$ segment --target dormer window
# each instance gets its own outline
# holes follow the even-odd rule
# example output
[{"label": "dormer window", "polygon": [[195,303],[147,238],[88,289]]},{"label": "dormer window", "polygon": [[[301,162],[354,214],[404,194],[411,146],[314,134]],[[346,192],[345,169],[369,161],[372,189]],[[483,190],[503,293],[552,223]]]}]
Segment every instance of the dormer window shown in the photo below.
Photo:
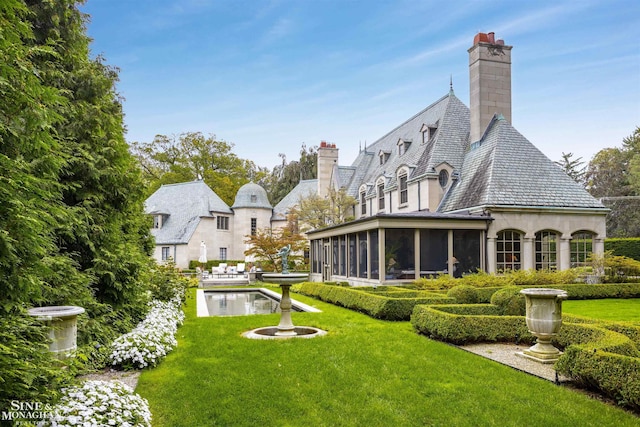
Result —
[{"label": "dormer window", "polygon": [[160,229],[162,226],[162,215],[154,215],[153,218],[153,228],[156,229]]},{"label": "dormer window", "polygon": [[438,124],[437,122],[434,124],[429,125],[425,124],[424,123],[420,131],[422,135],[422,144],[426,143],[430,141],[434,138],[438,128]]},{"label": "dormer window", "polygon": [[437,127],[433,126],[435,127],[430,127],[428,128],[429,140],[433,139],[435,136],[437,129]]},{"label": "dormer window", "polygon": [[257,203],[257,195],[253,194],[250,197],[251,204],[252,203]]},{"label": "dormer window", "polygon": [[381,150],[379,152],[380,165],[381,165],[385,164],[388,160],[390,156],[390,152],[389,151],[385,151]]},{"label": "dormer window", "polygon": [[446,169],[442,169],[439,173],[438,180],[439,178],[439,183],[442,188],[445,188],[447,185],[449,181],[449,174],[447,170]]},{"label": "dormer window", "polygon": [[367,212],[366,205],[366,194],[364,190],[363,189],[360,193],[360,201],[361,211],[361,215],[365,216]]},{"label": "dormer window", "polygon": [[411,144],[412,140],[407,140],[400,138],[397,143],[398,147],[398,154],[401,156],[406,152]]}]

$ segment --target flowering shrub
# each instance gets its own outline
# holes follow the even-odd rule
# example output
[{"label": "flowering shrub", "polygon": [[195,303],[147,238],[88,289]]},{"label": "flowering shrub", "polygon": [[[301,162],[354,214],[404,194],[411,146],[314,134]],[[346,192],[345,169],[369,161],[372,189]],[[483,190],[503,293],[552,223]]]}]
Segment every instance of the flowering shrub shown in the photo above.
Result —
[{"label": "flowering shrub", "polygon": [[144,320],[137,325],[132,331],[117,338],[113,344],[113,350],[110,356],[111,364],[126,369],[142,369],[150,366],[154,366],[170,351],[177,345],[175,335],[177,328],[184,321],[184,314],[180,308],[180,298],[175,298],[168,302],[155,300],[150,303],[151,309]]},{"label": "flowering shrub", "polygon": [[60,402],[53,408],[52,416],[38,423],[38,427],[87,426],[130,426],[151,427],[151,416],[147,400],[132,392],[131,388],[121,382],[93,381],[85,381],[82,386],[63,389],[63,395]]}]

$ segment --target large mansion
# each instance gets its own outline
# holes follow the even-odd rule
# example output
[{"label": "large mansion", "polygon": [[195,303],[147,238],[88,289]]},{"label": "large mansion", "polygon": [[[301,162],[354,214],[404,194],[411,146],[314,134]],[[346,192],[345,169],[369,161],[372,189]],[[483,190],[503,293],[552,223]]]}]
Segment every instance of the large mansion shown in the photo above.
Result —
[{"label": "large mansion", "polygon": [[358,201],[354,221],[308,233],[310,248],[311,278],[317,281],[347,281],[352,284],[394,283],[444,273],[456,276],[479,270],[495,273],[507,269],[566,269],[584,263],[589,254],[604,252],[606,208],[542,153],[511,125],[511,48],[492,34],[478,33],[469,51],[470,108],[458,99],[452,90],[362,150],[350,166],[339,165],[339,150],[335,144],[322,143],[318,149],[318,180],[304,180],[274,208],[270,203],[263,188],[251,182],[240,189],[232,206],[227,205],[201,181],[163,186],[146,201],[147,212],[155,218],[153,233],[156,239],[156,259],[161,260],[171,257],[181,268],[199,256],[200,241],[206,241],[210,259],[244,259],[245,237],[257,228],[284,226],[288,210],[311,192],[326,196],[329,188],[343,188]]}]

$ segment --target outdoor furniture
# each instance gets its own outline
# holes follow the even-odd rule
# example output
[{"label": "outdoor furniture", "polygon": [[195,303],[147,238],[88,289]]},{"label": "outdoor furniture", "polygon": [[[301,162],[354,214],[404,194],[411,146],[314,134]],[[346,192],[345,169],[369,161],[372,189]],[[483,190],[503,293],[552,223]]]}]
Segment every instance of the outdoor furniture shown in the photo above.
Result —
[{"label": "outdoor furniture", "polygon": [[244,274],[246,272],[245,269],[245,263],[238,263],[237,266],[237,273],[240,274]]}]

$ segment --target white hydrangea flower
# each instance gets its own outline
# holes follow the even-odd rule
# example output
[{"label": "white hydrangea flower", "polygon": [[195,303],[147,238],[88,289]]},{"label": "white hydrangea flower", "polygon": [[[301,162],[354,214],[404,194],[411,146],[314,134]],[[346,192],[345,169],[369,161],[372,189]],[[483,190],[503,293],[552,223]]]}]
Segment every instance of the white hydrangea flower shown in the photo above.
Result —
[{"label": "white hydrangea flower", "polygon": [[181,309],[181,299],[177,297],[168,302],[154,301],[150,302],[150,310],[145,319],[141,322],[130,332],[121,336],[114,341],[112,353],[110,359],[112,365],[142,369],[148,366],[154,366],[170,351],[177,345],[175,334],[179,325],[184,321],[184,314]]},{"label": "white hydrangea flower", "polygon": [[[54,417],[38,422],[38,427],[75,426],[89,427],[111,425],[124,426],[151,427],[151,413],[146,400],[134,393],[131,388],[120,382],[87,381],[81,386],[62,390],[63,394],[60,402],[54,409]],[[79,403],[78,398],[93,402],[91,406]],[[127,410],[121,410],[124,406]]]}]

